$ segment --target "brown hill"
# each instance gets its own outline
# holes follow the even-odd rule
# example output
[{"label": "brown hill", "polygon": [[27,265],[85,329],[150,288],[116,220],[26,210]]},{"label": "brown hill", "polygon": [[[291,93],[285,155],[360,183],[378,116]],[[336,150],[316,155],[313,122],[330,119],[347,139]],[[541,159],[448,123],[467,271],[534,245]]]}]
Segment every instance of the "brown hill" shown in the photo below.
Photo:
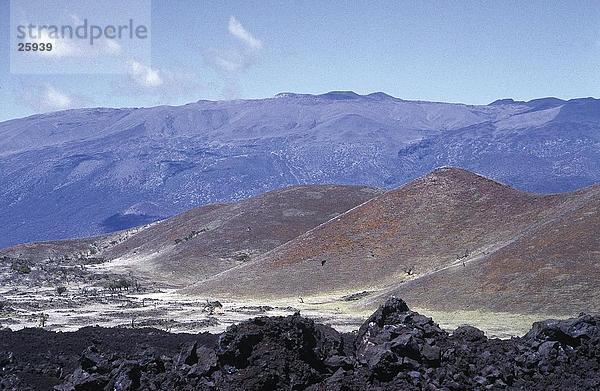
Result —
[{"label": "brown hill", "polygon": [[237,203],[213,205],[196,208],[166,220],[129,232],[114,234],[102,237],[77,240],[40,243],[16,246],[2,251],[0,255],[33,259],[44,257],[50,253],[59,256],[71,253],[89,255],[89,249],[94,247],[93,256],[111,261],[108,265],[112,271],[128,271],[177,286],[191,283],[252,260],[263,253],[276,247],[383,192],[377,189],[361,186],[325,185],[308,185],[291,187],[266,193]]},{"label": "brown hill", "polygon": [[267,251],[278,246],[381,193],[381,190],[358,186],[324,185],[312,185],[291,187],[266,193],[235,204],[209,206],[191,210],[148,228],[104,253],[109,259],[128,258],[139,259],[128,266],[134,271],[145,271],[153,275],[162,276],[170,283],[183,284],[194,282],[235,266],[251,261]]},{"label": "brown hill", "polygon": [[467,262],[445,268],[385,291],[368,302],[374,305],[390,295],[398,295],[425,308],[437,310],[470,309],[484,309],[522,313],[575,314],[582,312],[600,313],[600,288],[597,283],[600,276],[600,185],[571,195],[554,215],[541,219],[520,235],[495,252],[475,258]]},{"label": "brown hill", "polygon": [[600,271],[600,185],[576,192],[544,196],[522,192],[461,169],[441,168],[396,190],[385,192],[367,187],[326,185],[300,186],[274,191],[236,203],[204,206],[149,226],[96,238],[22,245],[0,251],[0,256],[29,260],[53,258],[76,263],[82,257],[108,261],[107,268],[113,272],[130,271],[157,281],[185,288],[181,292],[204,296],[262,299],[320,295],[336,298],[363,291],[370,293],[355,304],[372,308],[393,294],[403,297],[413,306],[434,310],[484,310],[526,313],[571,314],[580,311],[600,312],[600,290],[596,286]]},{"label": "brown hill", "polygon": [[[219,296],[266,298],[270,297],[318,295],[340,295],[365,290],[382,292],[377,302],[392,293],[406,297],[412,305],[439,308],[481,308],[511,311],[515,296],[520,296],[521,308],[555,308],[550,303],[554,298],[544,295],[543,290],[553,285],[552,291],[562,292],[561,303],[578,296],[586,306],[590,302],[581,294],[595,288],[589,273],[600,275],[598,244],[597,187],[574,193],[544,196],[522,192],[464,170],[444,167],[403,187],[379,196],[310,231],[248,263],[221,273],[185,290],[189,293]],[[471,296],[485,292],[475,299]]]}]

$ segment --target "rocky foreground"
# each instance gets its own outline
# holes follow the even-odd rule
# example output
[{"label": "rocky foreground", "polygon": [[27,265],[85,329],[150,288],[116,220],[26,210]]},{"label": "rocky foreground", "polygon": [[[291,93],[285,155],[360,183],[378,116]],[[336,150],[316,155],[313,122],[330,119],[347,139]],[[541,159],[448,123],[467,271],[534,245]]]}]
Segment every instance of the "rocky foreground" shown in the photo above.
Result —
[{"label": "rocky foreground", "polygon": [[524,337],[509,340],[487,339],[482,331],[469,326],[461,326],[451,334],[444,331],[431,319],[410,310],[402,299],[391,298],[364,323],[358,332],[343,334],[299,315],[283,317],[259,317],[231,327],[222,335],[200,334],[174,334],[153,329],[85,328],[73,333],[58,333],[37,329],[27,329],[15,332],[6,330],[0,332],[0,389],[15,390],[267,390],[363,390],[368,389],[391,390],[540,389],[588,390],[600,388],[600,318],[582,314],[577,318],[561,321],[550,320],[536,323]]}]

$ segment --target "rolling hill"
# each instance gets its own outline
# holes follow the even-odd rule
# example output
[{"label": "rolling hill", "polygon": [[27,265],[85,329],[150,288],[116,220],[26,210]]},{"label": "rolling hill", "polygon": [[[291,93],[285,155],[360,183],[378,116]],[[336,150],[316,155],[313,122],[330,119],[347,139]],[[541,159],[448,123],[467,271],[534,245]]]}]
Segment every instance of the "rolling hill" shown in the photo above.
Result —
[{"label": "rolling hill", "polygon": [[440,310],[467,309],[486,309],[494,311],[568,315],[583,312],[600,312],[600,291],[596,282],[600,274],[600,186],[597,185],[570,196],[561,207],[555,209],[555,213],[541,219],[498,250],[487,255],[467,260],[464,267],[460,265],[452,265],[383,292],[379,296],[369,300],[373,305],[392,295],[398,295],[425,308]]},{"label": "rolling hill", "polygon": [[341,296],[365,290],[373,294],[362,301],[367,305],[376,305],[393,293],[405,298],[413,305],[431,309],[482,309],[498,311],[553,311],[600,311],[597,299],[600,295],[595,283],[600,271],[599,215],[600,187],[595,186],[573,193],[542,195],[523,192],[461,169],[442,168],[399,188],[376,197],[266,253],[255,260],[220,273],[183,290],[187,293],[220,297],[243,297],[262,298],[312,296]]},{"label": "rolling hill", "polygon": [[30,261],[53,258],[65,264],[99,262],[110,272],[130,273],[174,287],[188,295],[223,299],[261,301],[273,299],[297,301],[299,297],[327,297],[336,300],[358,293],[351,305],[357,308],[373,308],[392,295],[403,297],[415,307],[441,311],[476,310],[517,313],[570,314],[580,311],[600,312],[600,292],[595,283],[600,274],[600,184],[573,192],[545,195],[523,192],[485,177],[457,168],[440,168],[399,188],[387,191],[363,186],[331,185],[312,185],[296,186],[273,191],[235,203],[203,206],[152,224],[99,237],[19,245],[0,251],[0,256]]},{"label": "rolling hill", "polygon": [[174,217],[143,227],[99,237],[18,245],[0,251],[0,256],[33,261],[52,257],[68,262],[91,257],[104,261],[109,261],[108,266],[112,271],[129,272],[171,285],[182,286],[211,276],[229,268],[251,261],[266,252],[382,193],[382,190],[361,186],[325,185],[303,185],[276,190],[236,203],[210,205],[192,209]]}]

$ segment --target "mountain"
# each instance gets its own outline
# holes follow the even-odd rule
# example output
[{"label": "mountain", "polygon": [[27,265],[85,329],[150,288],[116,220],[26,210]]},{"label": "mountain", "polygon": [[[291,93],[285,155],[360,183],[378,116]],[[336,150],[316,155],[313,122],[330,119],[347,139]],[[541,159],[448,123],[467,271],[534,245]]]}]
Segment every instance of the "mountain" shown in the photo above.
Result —
[{"label": "mountain", "polygon": [[174,286],[184,286],[253,260],[263,254],[382,193],[382,190],[361,186],[325,185],[302,185],[272,191],[237,203],[209,205],[192,209],[171,218],[146,226],[98,237],[17,245],[0,251],[0,256],[34,263],[51,257],[65,262],[92,257],[95,262],[111,261],[106,264],[111,271],[129,272]]},{"label": "mountain", "polygon": [[69,110],[7,121],[0,125],[0,247],[24,242],[90,236],[153,222],[194,207],[217,202],[230,202],[289,185],[335,183],[395,188],[442,165],[460,166],[529,191],[546,192],[570,191],[597,182],[600,176],[600,101],[589,98],[565,101],[551,97],[523,103],[505,99],[484,106],[401,100],[382,93],[361,95],[344,90],[320,95],[284,93],[268,100],[201,101],[177,107],[163,106],[150,108]]},{"label": "mountain", "polygon": [[398,189],[384,193],[313,229],[247,263],[225,271],[185,289],[187,293],[217,297],[240,297],[258,299],[317,296],[340,297],[363,291],[371,292],[363,302],[374,307],[392,294],[404,297],[415,306],[432,310],[488,310],[523,313],[573,313],[579,311],[600,311],[600,293],[595,282],[600,275],[597,265],[600,259],[600,189],[598,185],[575,192],[556,195],[542,195],[523,192],[461,169],[441,168]]}]

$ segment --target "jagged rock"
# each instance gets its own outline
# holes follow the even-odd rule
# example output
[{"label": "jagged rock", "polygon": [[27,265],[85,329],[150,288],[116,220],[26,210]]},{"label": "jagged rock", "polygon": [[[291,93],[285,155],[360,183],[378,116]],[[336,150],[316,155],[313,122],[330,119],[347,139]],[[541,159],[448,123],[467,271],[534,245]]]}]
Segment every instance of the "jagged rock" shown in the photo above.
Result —
[{"label": "jagged rock", "polygon": [[166,371],[165,361],[157,352],[152,349],[148,349],[143,352],[142,357],[139,361],[139,364],[143,371],[155,374],[162,373]]},{"label": "jagged rock", "polygon": [[132,360],[123,362],[119,368],[112,372],[112,379],[108,387],[110,390],[119,391],[131,391],[140,389],[141,369],[138,362]]},{"label": "jagged rock", "polygon": [[180,366],[185,364],[190,366],[196,364],[198,361],[197,349],[198,345],[195,341],[194,343],[190,344],[186,347],[184,349],[176,361],[176,365]]},{"label": "jagged rock", "polygon": [[555,341],[547,341],[543,343],[538,347],[538,353],[542,356],[547,356],[554,350],[558,347],[559,343]]},{"label": "jagged rock", "polygon": [[198,347],[197,350],[197,359],[196,363],[192,365],[187,375],[194,377],[200,377],[205,376],[211,373],[217,366],[217,358],[216,353],[213,349],[209,349],[205,347]]},{"label": "jagged rock", "polygon": [[0,367],[9,365],[14,363],[14,356],[13,352],[7,351],[3,351],[5,352],[0,352]]},{"label": "jagged rock", "polygon": [[582,313],[578,318],[563,320],[547,320],[534,323],[531,330],[526,334],[524,338],[529,340],[548,341],[555,341],[572,346],[578,346],[582,339],[587,340],[595,338],[600,338],[600,323],[597,318]]},{"label": "jagged rock", "polygon": [[373,322],[377,327],[382,327],[386,324],[391,324],[402,323],[396,317],[409,310],[408,306],[402,299],[392,296],[370,316],[359,330],[359,338],[363,335]]},{"label": "jagged rock", "polygon": [[328,372],[324,361],[329,357],[342,354],[343,341],[338,332],[329,327],[317,325],[311,320],[303,318],[298,314],[281,318],[271,318],[261,317],[230,327],[221,337],[217,354],[219,366],[226,368],[223,381],[240,387],[280,389],[278,388],[304,388],[322,380]]},{"label": "jagged rock", "polygon": [[334,355],[329,357],[324,360],[324,364],[328,367],[335,370],[342,368],[347,370],[353,368],[356,363],[354,359],[350,357],[344,356]]},{"label": "jagged rock", "polygon": [[81,368],[85,371],[92,373],[96,373],[104,374],[108,373],[112,369],[110,362],[99,354],[97,349],[93,346],[90,346],[83,352],[80,361]]},{"label": "jagged rock", "polygon": [[55,391],[103,391],[109,379],[106,376],[98,374],[91,374],[78,367],[73,373],[68,381],[62,385],[55,387]]},{"label": "jagged rock", "polygon": [[[0,389],[30,389],[29,380],[42,376],[57,385],[54,390],[293,390],[297,389],[318,390],[483,390],[487,389],[532,390],[558,389],[579,390],[600,389],[600,358],[599,317],[584,315],[570,320],[538,322],[525,337],[507,340],[487,339],[481,331],[469,326],[460,327],[450,336],[429,318],[409,310],[403,301],[393,298],[376,311],[357,333],[341,334],[331,328],[299,316],[256,318],[231,327],[216,340],[206,337],[132,330],[131,333],[143,333],[146,347],[152,340],[157,347],[124,351],[120,345],[106,351],[107,340],[99,335],[111,333],[112,329],[96,329],[98,339],[82,351],[69,351],[69,345],[51,343],[61,334],[33,329],[16,332],[0,332]],[[35,356],[23,356],[22,346],[12,341],[25,332],[29,341],[42,334],[49,351],[30,350]],[[174,338],[167,355],[163,343],[165,339]],[[27,359],[37,357],[35,366],[28,365]],[[68,337],[75,344],[80,331]]]},{"label": "jagged rock", "polygon": [[464,325],[457,328],[452,334],[453,338],[460,339],[470,342],[481,341],[485,341],[487,338],[484,333],[484,332],[472,326]]},{"label": "jagged rock", "polygon": [[440,348],[436,346],[432,346],[428,344],[425,344],[421,349],[421,356],[431,364],[434,365],[438,365],[441,357],[441,350]]},{"label": "jagged rock", "polygon": [[391,340],[391,350],[396,354],[403,357],[408,357],[414,359],[418,359],[420,355],[419,341],[414,337],[410,334],[403,334]]}]

